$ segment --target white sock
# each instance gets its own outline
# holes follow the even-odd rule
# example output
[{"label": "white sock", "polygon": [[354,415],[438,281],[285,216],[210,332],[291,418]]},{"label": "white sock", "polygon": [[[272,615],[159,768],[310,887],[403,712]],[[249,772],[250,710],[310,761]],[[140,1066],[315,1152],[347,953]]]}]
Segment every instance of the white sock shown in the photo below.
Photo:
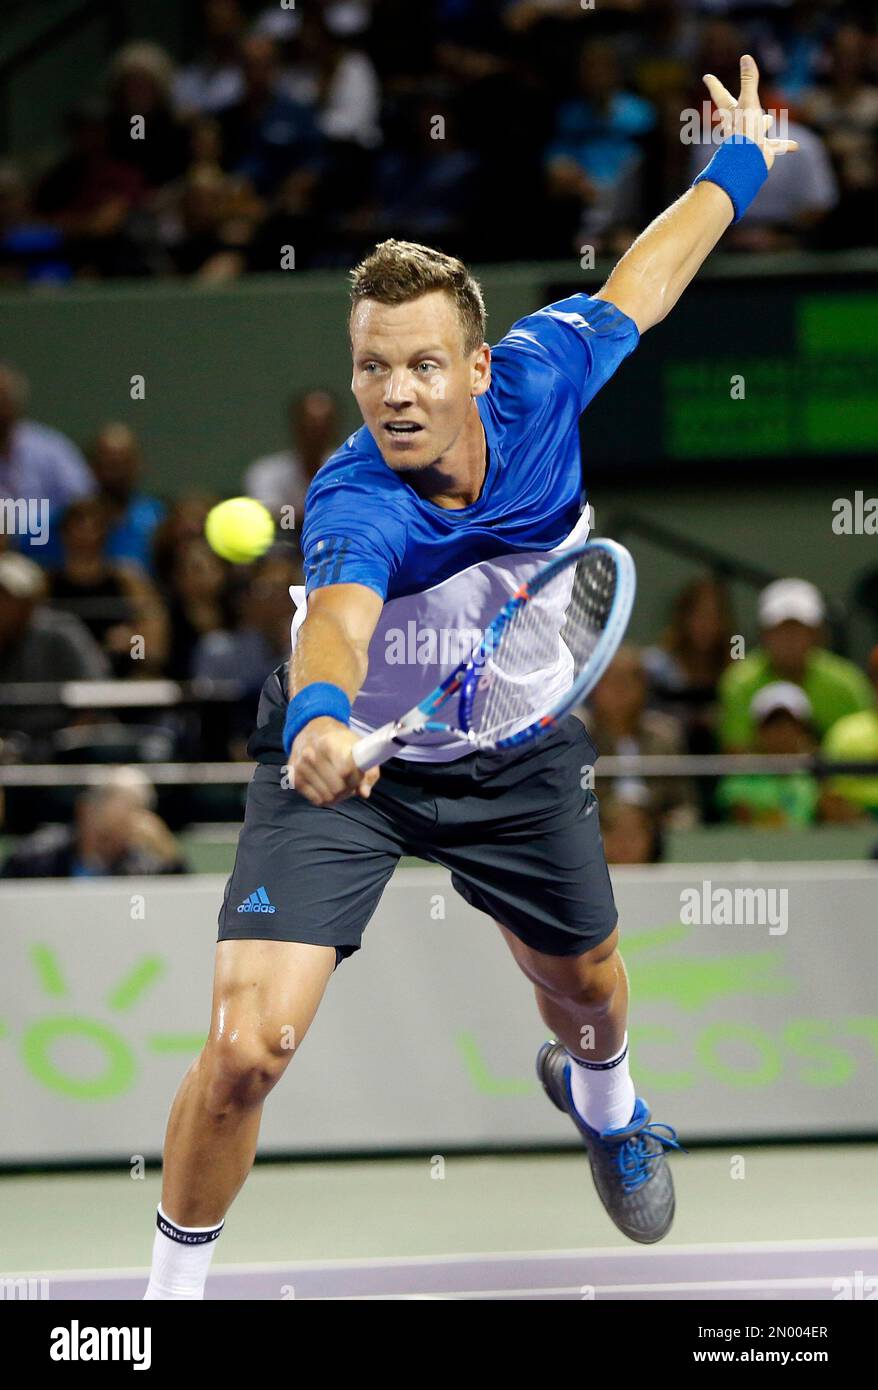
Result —
[{"label": "white sock", "polygon": [[144,1300],[199,1300],[204,1298],[204,1288],[215,1244],[224,1224],[201,1228],[182,1227],[168,1219],[159,1203],[150,1278]]},{"label": "white sock", "polygon": [[591,1062],[576,1056],[568,1050],[571,1061],[571,1091],[577,1112],[589,1127],[599,1132],[622,1128],[632,1119],[636,1102],[636,1092],[629,1073],[628,1036],[626,1031],[621,1049],[614,1057],[598,1062]]}]

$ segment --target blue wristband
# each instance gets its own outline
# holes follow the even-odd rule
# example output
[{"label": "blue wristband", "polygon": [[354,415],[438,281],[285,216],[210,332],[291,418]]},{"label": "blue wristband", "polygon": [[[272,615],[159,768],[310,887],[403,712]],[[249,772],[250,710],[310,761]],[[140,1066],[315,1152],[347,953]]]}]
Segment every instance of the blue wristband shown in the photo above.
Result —
[{"label": "blue wristband", "polygon": [[727,138],[719,147],[706,167],[693,182],[693,187],[703,180],[712,182],[724,190],[732,202],[735,214],[732,223],[737,223],[743,216],[767,177],[768,171],[763,154],[757,144],[744,135],[736,134]]},{"label": "blue wristband", "polygon": [[283,741],[286,757],[290,756],[292,744],[298,734],[308,722],[317,717],[330,717],[346,724],[350,721],[351,706],[349,698],[341,688],[329,682],[315,682],[306,686],[288,702],[283,732]]}]

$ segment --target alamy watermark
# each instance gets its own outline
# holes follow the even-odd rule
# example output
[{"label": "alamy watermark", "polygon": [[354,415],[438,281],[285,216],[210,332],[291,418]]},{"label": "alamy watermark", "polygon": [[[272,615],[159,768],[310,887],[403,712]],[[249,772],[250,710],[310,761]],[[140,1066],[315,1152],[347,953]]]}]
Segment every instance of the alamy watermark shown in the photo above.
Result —
[{"label": "alamy watermark", "polygon": [[[681,127],[680,140],[683,145],[720,144],[732,133],[729,113],[718,111],[710,100],[705,99],[699,107],[684,108],[680,114]],[[755,141],[763,135],[763,116],[772,116],[771,139],[789,140],[789,111],[785,108],[765,108],[763,112],[736,110],[737,123],[744,127],[737,132]]]},{"label": "alamy watermark", "polygon": [[28,536],[34,545],[44,545],[48,542],[49,536],[50,503],[48,498],[7,498],[0,499],[0,534],[20,536]]},{"label": "alamy watermark", "polygon": [[789,889],[740,887],[732,888],[715,887],[709,879],[698,885],[680,891],[680,920],[683,925],[706,926],[766,926],[770,935],[786,935],[789,923]]},{"label": "alamy watermark", "polygon": [[837,498],[832,503],[833,520],[831,524],[833,533],[839,535],[878,535],[878,497],[867,498],[862,490],[857,490],[852,498]]},{"label": "alamy watermark", "polygon": [[443,628],[421,627],[412,619],[407,622],[404,628],[389,628],[385,634],[385,662],[389,665],[434,665],[454,667],[474,656],[484,644],[483,660],[490,657],[493,647],[491,630],[484,631],[477,628]]},{"label": "alamy watermark", "polygon": [[18,1276],[0,1277],[0,1301],[31,1301],[46,1300],[50,1298],[49,1281],[47,1277]]}]

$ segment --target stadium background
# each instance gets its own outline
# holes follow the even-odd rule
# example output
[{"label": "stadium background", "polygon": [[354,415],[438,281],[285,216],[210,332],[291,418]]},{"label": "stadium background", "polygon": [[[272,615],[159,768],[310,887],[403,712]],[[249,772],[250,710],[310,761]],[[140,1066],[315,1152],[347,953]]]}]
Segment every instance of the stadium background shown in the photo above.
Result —
[{"label": "stadium background", "polygon": [[[0,906],[11,951],[0,1002],[6,1129],[0,1199],[9,1214],[8,1267],[68,1269],[87,1264],[74,1224],[60,1237],[43,1218],[49,1179],[27,1176],[34,1165],[107,1166],[51,1185],[57,1210],[118,1213],[95,1264],[142,1264],[151,1204],[125,1188],[131,1154],[157,1158],[165,1109],[205,1023],[215,907],[232,858],[247,772],[241,749],[263,671],[230,688],[245,653],[271,665],[285,640],[285,587],[298,573],[294,543],[251,570],[218,570],[204,630],[184,625],[174,565],[202,555],[197,520],[211,500],[244,492],[248,465],[289,445],[287,408],[307,392],[331,393],[338,414],[332,446],[358,423],[348,384],[345,271],[376,238],[394,233],[433,243],[472,261],[486,293],[491,341],[522,315],[564,292],[597,289],[638,228],[688,184],[691,151],[680,142],[680,111],[701,105],[700,72],[713,70],[731,87],[738,53],[754,51],[763,73],[763,104],[785,108],[814,135],[804,188],[728,237],[670,319],[652,332],[583,418],[584,476],[600,532],[618,536],[636,555],[640,588],[631,641],[659,651],[675,600],[689,581],[713,575],[732,604],[726,631],[758,644],[757,595],[771,579],[796,576],[817,585],[828,605],[830,643],[864,675],[878,637],[876,533],[833,529],[834,503],[877,492],[878,47],[868,5],[599,0],[592,11],[575,4],[456,0],[412,7],[389,0],[297,5],[54,3],[6,6],[0,30],[0,357],[29,379],[28,417],[61,432],[89,457],[108,425],[127,425],[165,550],[149,560],[148,595],[177,640],[139,666],[107,645],[111,678],[75,697],[58,687],[34,725],[32,696],[2,671],[1,835],[7,863],[34,832],[67,835],[88,768],[138,767],[128,791],[161,818],[159,868],[179,874],[59,884],[16,878],[0,885]],[[669,809],[649,775],[606,787],[621,825],[617,888],[643,1003],[640,1063],[656,1107],[706,1147],[691,1156],[690,1205],[675,1238],[701,1240],[716,1167],[747,1143],[756,1176],[709,1230],[717,1240],[874,1235],[876,1210],[861,1208],[878,1125],[872,943],[878,804],[817,811],[800,823],[744,825],[717,808],[716,779],[695,770]],[[272,1212],[285,1173],[314,1206],[294,1251],[304,1257],[464,1248],[475,1221],[485,1250],[613,1243],[598,1213],[576,1214],[543,1196],[510,1224],[484,1195],[580,1179],[568,1138],[527,1077],[539,1029],[527,994],[479,919],[416,866],[402,869],[355,962],[265,1119],[266,1155],[553,1150],[558,1158],[458,1160],[457,1206],[425,1211],[418,1166],[261,1169],[241,1201],[246,1217],[228,1257],[276,1258]],[[211,113],[169,101],[159,170],[114,152],[95,189],[70,154],[70,129],[112,132],[130,113],[114,72],[126,65],[192,97],[211,24],[225,47],[226,105]],[[789,888],[792,926],[785,936],[678,926],[680,888],[704,881]],[[296,134],[275,165],[247,163],[234,47],[259,35],[252,66],[271,62]],[[668,747],[705,756],[722,751],[713,689],[692,729],[684,717]],[[401,1096],[387,1096],[383,1078],[406,1028],[431,1040],[405,1061]],[[595,119],[595,69],[616,66],[611,121]],[[0,555],[23,550],[49,574],[62,560],[10,534],[0,537]],[[337,1108],[325,1104],[325,1072],[346,1077]],[[115,1025],[153,990],[148,1021]],[[353,1176],[375,1194],[375,1215],[357,1206]],[[96,619],[139,628],[126,603]],[[673,721],[677,712],[651,687],[647,708]],[[818,1216],[809,1200],[816,1183],[836,1194]],[[801,1140],[793,1166],[767,1139]],[[295,268],[272,268],[281,244],[296,246]],[[319,1218],[344,1202],[345,1229]],[[182,686],[145,693],[146,680],[167,678]],[[625,828],[627,797],[647,823]],[[443,140],[429,138],[436,113],[448,122]],[[730,395],[736,373],[747,382],[744,400]],[[369,1039],[351,1068],[351,1041]],[[405,1216],[388,1214],[401,1189]]]}]

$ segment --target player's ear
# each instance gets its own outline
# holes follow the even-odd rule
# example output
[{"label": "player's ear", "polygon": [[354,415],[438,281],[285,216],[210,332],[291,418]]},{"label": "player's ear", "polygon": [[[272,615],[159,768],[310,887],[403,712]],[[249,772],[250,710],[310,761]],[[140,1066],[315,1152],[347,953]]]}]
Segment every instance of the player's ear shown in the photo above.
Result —
[{"label": "player's ear", "polygon": [[491,349],[487,343],[483,343],[474,353],[471,365],[471,392],[474,397],[483,394],[489,389],[491,382]]}]

